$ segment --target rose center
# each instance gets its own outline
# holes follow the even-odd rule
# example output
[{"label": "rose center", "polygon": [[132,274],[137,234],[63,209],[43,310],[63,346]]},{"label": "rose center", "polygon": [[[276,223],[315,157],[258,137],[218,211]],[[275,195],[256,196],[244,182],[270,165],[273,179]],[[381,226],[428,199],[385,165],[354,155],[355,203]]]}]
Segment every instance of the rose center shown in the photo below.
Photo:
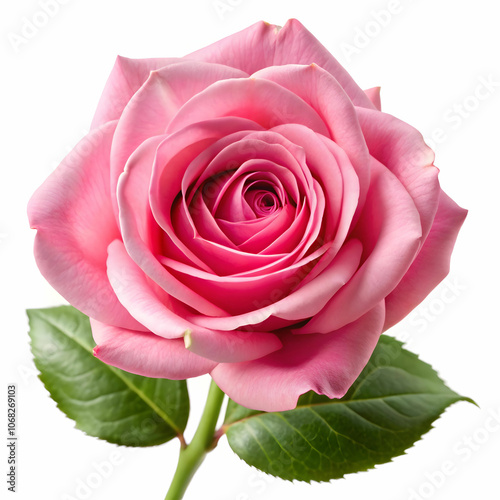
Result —
[{"label": "rose center", "polygon": [[255,182],[257,183],[250,183],[245,191],[244,196],[247,203],[258,218],[265,217],[273,214],[278,210],[282,208],[282,203],[272,185],[269,183]]}]

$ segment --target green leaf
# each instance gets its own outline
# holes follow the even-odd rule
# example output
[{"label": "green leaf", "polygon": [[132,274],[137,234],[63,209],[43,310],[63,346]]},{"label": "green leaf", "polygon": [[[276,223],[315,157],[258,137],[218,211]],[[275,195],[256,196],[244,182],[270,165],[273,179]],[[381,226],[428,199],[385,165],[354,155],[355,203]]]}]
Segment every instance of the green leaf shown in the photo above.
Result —
[{"label": "green leaf", "polygon": [[88,317],[69,305],[46,309],[27,310],[30,326],[31,346],[36,366],[40,372],[40,378],[60,409],[70,418],[76,421],[76,427],[91,435],[116,444],[141,447],[161,444],[181,434],[185,428],[189,412],[189,402],[186,382],[147,378],[129,373],[105,364],[93,356],[94,343]]},{"label": "green leaf", "polygon": [[449,405],[461,400],[472,401],[457,394],[446,386],[433,369],[414,354],[404,349],[401,343],[387,336],[382,336],[368,364],[345,396],[334,400],[309,392],[300,398],[296,409],[290,411],[266,413],[248,409],[229,401],[224,426],[230,446],[237,455],[251,465],[265,472],[287,480],[320,481],[342,478],[345,474],[368,470],[378,464],[389,462],[392,458],[402,454],[432,428],[432,424]]}]

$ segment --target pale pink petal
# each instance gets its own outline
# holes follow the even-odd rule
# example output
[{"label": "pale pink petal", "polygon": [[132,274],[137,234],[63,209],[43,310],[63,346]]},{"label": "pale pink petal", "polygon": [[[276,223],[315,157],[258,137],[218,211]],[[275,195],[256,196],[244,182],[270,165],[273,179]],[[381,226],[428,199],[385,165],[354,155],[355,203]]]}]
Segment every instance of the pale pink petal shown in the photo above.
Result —
[{"label": "pale pink petal", "polygon": [[169,134],[176,132],[193,123],[224,116],[233,116],[251,120],[265,128],[271,128],[278,125],[292,122],[302,124],[321,134],[329,136],[328,130],[317,112],[303,100],[292,92],[277,84],[267,80],[255,78],[244,78],[219,81],[198,94],[191,99],[180,109],[167,128]]},{"label": "pale pink petal", "polygon": [[29,203],[28,211],[31,227],[38,229],[35,241],[35,257],[40,271],[54,288],[73,305],[89,316],[114,325],[135,328],[141,327],[121,305],[111,287],[106,274],[107,245],[120,236],[111,205],[109,186],[109,159],[111,140],[117,123],[113,122],[93,131],[80,142],[34,194]]},{"label": "pale pink petal", "polygon": [[98,105],[91,127],[92,129],[97,128],[107,122],[120,118],[122,112],[129,101],[135,93],[143,84],[149,76],[150,72],[157,69],[179,61],[177,58],[165,58],[133,59],[118,56],[100,99]]},{"label": "pale pink petal", "polygon": [[373,108],[369,99],[348,73],[315,37],[296,19],[290,19],[282,28],[263,22],[259,22],[242,31],[221,40],[209,46],[188,55],[184,58],[212,62],[217,62],[240,69],[251,74],[265,67],[292,64],[310,64],[315,63],[324,68],[336,78],[356,105]]},{"label": "pale pink petal", "polygon": [[374,107],[363,91],[357,84],[350,75],[325,47],[296,19],[289,19],[277,35],[277,40],[275,52],[273,58],[273,65],[298,64],[306,65],[314,63],[326,70],[339,82],[349,97],[355,105],[372,109]]},{"label": "pale pink petal", "polygon": [[149,282],[147,277],[141,269],[135,264],[127,253],[122,241],[116,240],[109,245],[108,251],[109,255],[107,263],[109,280],[118,298],[135,319],[156,335],[170,339],[183,337],[186,331],[193,328],[192,324],[180,317],[171,310],[172,306],[170,298],[153,283]]},{"label": "pale pink petal", "polygon": [[387,296],[397,285],[411,265],[420,246],[421,234],[421,225],[419,216],[412,199],[396,177],[380,163],[373,159],[371,184],[364,210],[359,221],[351,234],[363,243],[362,265],[352,278],[312,320],[300,329],[299,333],[325,333],[339,328],[354,321]]},{"label": "pale pink petal", "polygon": [[158,378],[165,378],[173,380],[181,380],[202,375],[211,371],[217,363],[198,356],[185,348],[184,339],[165,339],[148,332],[144,332],[115,327],[91,320],[92,332],[97,345],[94,349],[94,355],[103,362],[129,372],[147,377]]},{"label": "pale pink petal", "polygon": [[413,264],[394,291],[386,299],[386,322],[384,326],[384,331],[397,323],[416,307],[430,292],[434,288],[445,278],[449,271],[451,254],[459,231],[468,212],[461,208],[441,190],[438,209],[430,232]]},{"label": "pale pink petal", "polygon": [[411,196],[420,215],[422,227],[423,242],[429,231],[437,209],[440,190],[438,179],[438,169],[433,165],[434,153],[425,143],[421,134],[413,127],[391,115],[373,110],[358,108],[358,117],[371,155],[393,172]]},{"label": "pale pink petal", "polygon": [[272,333],[261,332],[221,331],[200,332],[199,329],[188,333],[186,341],[186,347],[192,352],[199,355],[217,362],[232,363],[239,363],[258,359],[278,350],[282,347],[282,343],[278,337]]},{"label": "pale pink petal", "polygon": [[249,408],[264,411],[283,411],[295,408],[299,396],[311,390],[319,394],[323,394],[331,398],[339,398],[343,396],[356,379],[368,361],[378,341],[384,321],[384,304],[380,302],[362,317],[338,330],[323,334],[300,335],[282,334],[283,348],[263,358],[243,363],[219,364],[211,372],[211,376],[220,388],[234,401]]},{"label": "pale pink petal", "polygon": [[380,94],[381,88],[379,87],[374,87],[364,91],[367,96],[370,100],[377,110],[381,111],[381,99]]},{"label": "pale pink petal", "polygon": [[276,42],[276,35],[278,31],[278,27],[262,21],[256,23],[245,29],[220,40],[208,46],[187,55],[182,59],[202,61],[224,64],[244,71],[249,74],[253,73],[259,69],[273,64],[274,46]]}]

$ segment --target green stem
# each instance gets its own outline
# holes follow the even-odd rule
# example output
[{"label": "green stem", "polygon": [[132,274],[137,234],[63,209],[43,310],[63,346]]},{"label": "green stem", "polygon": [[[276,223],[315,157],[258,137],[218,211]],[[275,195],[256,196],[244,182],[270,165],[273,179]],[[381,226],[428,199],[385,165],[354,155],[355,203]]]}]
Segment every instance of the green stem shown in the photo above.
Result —
[{"label": "green stem", "polygon": [[203,461],[207,453],[213,449],[214,445],[214,434],[221,407],[224,399],[224,394],[212,380],[203,414],[198,427],[191,443],[187,446],[181,447],[178,464],[171,484],[167,494],[164,500],[180,500],[183,496],[189,484],[195,473]]}]

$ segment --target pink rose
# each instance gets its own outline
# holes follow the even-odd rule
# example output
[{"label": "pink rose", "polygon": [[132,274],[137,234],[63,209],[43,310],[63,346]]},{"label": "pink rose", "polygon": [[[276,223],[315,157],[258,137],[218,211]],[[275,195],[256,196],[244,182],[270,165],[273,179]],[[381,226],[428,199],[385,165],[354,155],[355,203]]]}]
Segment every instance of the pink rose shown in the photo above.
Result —
[{"label": "pink rose", "polygon": [[448,273],[450,255],[465,214],[440,188],[433,154],[415,128],[381,111],[378,88],[363,92],[327,50],[295,19],[281,29],[263,22],[180,59],[118,59],[104,90],[90,132],[37,191],[29,204],[30,223],[37,231],[34,255],[45,278],[73,305],[91,317],[96,356],[106,363],[143,376],[183,379],[209,373],[224,392],[241,405],[271,411],[295,408],[298,396],[310,390],[335,398],[343,396],[366,364],[382,332],[405,317]]}]

